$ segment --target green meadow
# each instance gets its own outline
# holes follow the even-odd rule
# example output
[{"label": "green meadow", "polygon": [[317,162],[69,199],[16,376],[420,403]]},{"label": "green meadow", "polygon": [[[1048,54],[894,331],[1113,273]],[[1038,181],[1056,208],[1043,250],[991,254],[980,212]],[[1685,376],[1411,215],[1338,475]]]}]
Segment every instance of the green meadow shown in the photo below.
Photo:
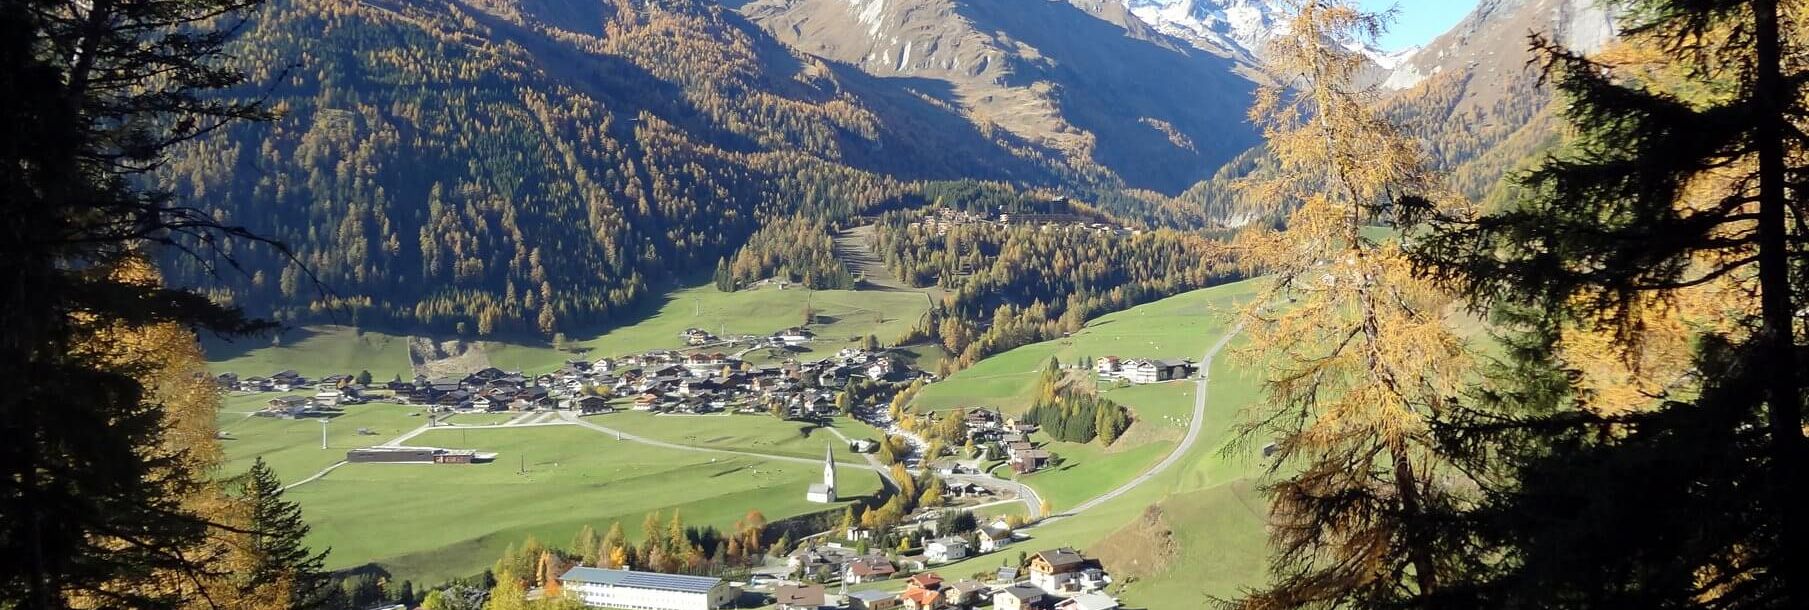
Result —
[{"label": "green meadow", "polygon": [[[1255,293],[1256,282],[1241,282],[1183,294],[1098,318],[1070,337],[1025,346],[991,357],[924,389],[913,403],[914,410],[938,410],[965,407],[988,407],[1015,414],[1029,408],[1036,381],[1052,356],[1071,366],[1084,358],[1105,356],[1198,359],[1223,336],[1234,307]],[[1149,385],[1102,384],[1103,395],[1134,410],[1137,421],[1114,446],[1058,442],[1040,433],[1032,438],[1062,458],[1061,465],[1021,477],[1059,512],[1119,487],[1168,455],[1185,433],[1194,405],[1194,381],[1185,380]]]},{"label": "green meadow", "polygon": [[1070,366],[1085,357],[1098,358],[1113,356],[1128,358],[1199,359],[1223,331],[1236,306],[1255,295],[1259,281],[1244,281],[1190,292],[1097,318],[1069,337],[1020,347],[983,360],[923,390],[912,403],[918,411],[973,407],[997,408],[1011,414],[1028,408],[1037,378],[1052,357]]},{"label": "green meadow", "polygon": [[[348,464],[322,479],[288,490],[287,496],[301,505],[313,530],[309,542],[317,548],[332,548],[328,567],[342,569],[375,562],[400,578],[429,583],[482,571],[510,544],[517,544],[531,536],[562,546],[586,523],[602,531],[619,520],[632,540],[640,538],[639,526],[646,512],[678,510],[688,524],[728,528],[753,508],[773,519],[834,508],[805,502],[804,490],[821,476],[815,465],[660,448],[613,438],[576,425],[462,430],[440,429],[421,434],[412,444],[469,448],[499,453],[494,463],[467,465],[399,464]],[[871,471],[848,467],[837,473],[845,495],[871,494],[878,489],[879,478]]]},{"label": "green meadow", "polygon": [[[408,444],[465,448],[499,453],[494,463],[472,465],[350,464],[288,492],[313,524],[312,544],[333,549],[332,568],[377,563],[399,578],[430,583],[483,570],[507,546],[532,536],[561,545],[583,524],[602,529],[619,520],[633,539],[646,512],[677,508],[688,523],[726,528],[755,507],[774,519],[826,509],[803,501],[803,490],[821,474],[814,465],[647,446],[574,425],[516,428],[445,428],[426,431]],[[1178,464],[1133,491],[1073,518],[1061,519],[1027,530],[1032,539],[1010,552],[937,568],[946,575],[964,576],[994,567],[1017,551],[1072,545],[1147,569],[1121,592],[1134,607],[1184,607],[1202,594],[1227,595],[1263,577],[1263,505],[1252,483],[1261,466],[1249,448],[1223,452],[1239,411],[1256,396],[1257,381],[1241,377],[1222,352],[1214,367],[1203,437]],[[920,410],[983,406],[1021,412],[1044,364],[1053,356],[1071,364],[1084,356],[1197,358],[1222,335],[1231,308],[1255,292],[1248,282],[1188,293],[1100,318],[1074,336],[1001,353],[922,391],[913,407]],[[680,329],[721,324],[731,333],[767,333],[800,322],[805,301],[820,315],[818,352],[831,352],[871,332],[887,340],[916,322],[929,305],[922,293],[865,291],[846,293],[768,290],[726,294],[704,287],[676,292],[650,317],[574,345],[590,348],[590,357],[675,346]],[[1105,395],[1135,410],[1138,422],[1113,447],[1051,443],[1065,464],[1024,478],[1060,511],[1118,487],[1171,452],[1186,430],[1194,399],[1194,382],[1105,387]],[[328,424],[328,450],[320,450],[320,423],[248,417],[276,394],[228,397],[219,416],[231,472],[242,471],[254,456],[263,455],[286,481],[298,481],[344,458],[344,450],[386,441],[425,423],[417,408],[383,404],[351,406]],[[827,429],[760,416],[662,416],[624,412],[591,418],[601,425],[676,444],[813,458],[831,441],[838,447],[843,487],[853,493],[872,493],[880,483]],[[408,361],[400,339],[347,332],[317,332],[301,343],[241,352],[215,366],[280,368],[378,371],[384,360]],[[569,355],[550,346],[484,345],[491,362],[504,368],[542,369],[556,366]],[[1173,532],[1170,555],[1128,558],[1109,541],[1139,539],[1151,506]],[[878,431],[844,417],[831,424],[849,438],[878,438]],[[453,423],[490,426],[510,419],[507,413],[454,416]],[[304,346],[320,348],[329,355],[283,361]],[[987,515],[1023,514],[1020,504],[987,508]]]},{"label": "green meadow", "polygon": [[382,443],[425,424],[427,420],[422,408],[380,403],[348,406],[326,423],[327,448],[321,448],[322,426],[318,418],[291,420],[249,416],[249,410],[255,410],[279,393],[228,397],[217,419],[228,460],[221,466],[225,476],[240,473],[248,469],[255,458],[261,456],[285,482],[299,481],[345,458],[346,450]]},{"label": "green meadow", "polygon": [[[1259,380],[1244,375],[1222,356],[1213,367],[1202,437],[1177,464],[1142,485],[1079,516],[1054,520],[1023,531],[1028,539],[1003,552],[978,557],[935,569],[946,577],[962,577],[994,569],[1006,561],[1015,561],[1018,551],[1033,551],[1069,545],[1102,558],[1112,570],[1142,574],[1118,591],[1128,607],[1157,609],[1198,607],[1203,598],[1233,596],[1242,588],[1260,584],[1266,576],[1265,500],[1254,489],[1263,469],[1258,448],[1232,444],[1242,410],[1259,397]],[[1160,544],[1143,521],[1147,510],[1156,509],[1173,545]],[[1160,549],[1172,546],[1173,553],[1160,553]]]},{"label": "green meadow", "polygon": [[226,340],[209,336],[202,342],[212,369],[219,372],[233,372],[243,376],[266,376],[285,369],[293,369],[311,378],[332,374],[355,374],[364,370],[371,371],[374,380],[386,381],[398,376],[408,379],[413,377],[406,337],[339,326],[313,326],[304,328],[291,328],[274,337],[255,337]]},{"label": "green meadow", "polygon": [[[838,462],[866,465],[865,459],[848,451],[845,443],[831,432],[813,423],[778,419],[768,415],[659,415],[631,411],[589,418],[597,424],[638,436],[682,445],[786,456],[821,459],[827,446],[834,446]],[[877,430],[852,418],[836,417],[831,425],[849,439],[879,439],[881,435]]]}]

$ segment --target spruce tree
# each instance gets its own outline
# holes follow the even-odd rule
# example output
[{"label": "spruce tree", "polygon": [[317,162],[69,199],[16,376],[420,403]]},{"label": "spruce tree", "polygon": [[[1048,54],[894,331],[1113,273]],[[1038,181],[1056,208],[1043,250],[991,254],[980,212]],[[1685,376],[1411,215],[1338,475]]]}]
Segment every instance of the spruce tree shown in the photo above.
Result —
[{"label": "spruce tree", "polygon": [[[1644,607],[1799,608],[1809,605],[1809,537],[1801,481],[1805,461],[1800,322],[1809,216],[1802,207],[1809,105],[1809,30],[1800,1],[1638,0],[1621,2],[1622,54],[1592,58],[1540,37],[1533,42],[1573,132],[1565,146],[1519,178],[1520,194],[1511,204],[1472,222],[1441,223],[1417,245],[1423,264],[1502,320],[1508,351],[1498,386],[1444,419],[1445,443],[1489,489],[1481,506],[1451,519],[1450,537],[1472,547],[1463,582],[1430,603],[1496,607]],[[1609,411],[1577,380],[1591,359],[1638,359],[1655,333],[1654,317],[1703,301],[1711,305],[1695,329],[1695,362],[1630,412]],[[1577,352],[1576,337],[1595,331],[1614,337],[1608,350]]]},{"label": "spruce tree", "polygon": [[244,477],[240,489],[241,500],[249,506],[250,516],[252,566],[241,575],[242,587],[246,590],[285,580],[290,583],[288,607],[296,610],[320,607],[325,603],[330,583],[324,565],[328,551],[314,552],[304,543],[310,528],[303,518],[299,505],[283,499],[283,486],[273,469],[259,456]]}]

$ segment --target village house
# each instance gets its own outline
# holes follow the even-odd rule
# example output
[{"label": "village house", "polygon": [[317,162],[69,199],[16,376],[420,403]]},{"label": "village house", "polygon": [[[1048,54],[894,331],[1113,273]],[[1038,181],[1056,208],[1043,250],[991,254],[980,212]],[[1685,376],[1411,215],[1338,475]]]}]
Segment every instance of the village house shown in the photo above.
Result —
[{"label": "village house", "polygon": [[900,607],[901,601],[896,594],[880,591],[870,590],[852,592],[847,595],[847,602],[849,610],[891,610]]},{"label": "village house", "polygon": [[1087,559],[1073,549],[1065,547],[1039,552],[1032,556],[1029,565],[1030,583],[1038,588],[1058,595],[1100,590],[1110,583],[1110,578],[1096,562]]},{"label": "village house", "polygon": [[943,590],[947,603],[954,607],[977,606],[986,602],[985,595],[989,588],[984,584],[969,578],[944,585]]},{"label": "village house", "polygon": [[897,570],[891,561],[880,555],[870,555],[852,558],[846,565],[846,579],[851,584],[857,584],[880,581],[889,579],[895,575]]},{"label": "village house", "polygon": [[966,540],[959,537],[950,536],[931,540],[925,544],[925,556],[931,563],[947,563],[959,560],[968,556],[970,546]]},{"label": "village house", "polygon": [[779,610],[816,610],[835,607],[826,603],[825,589],[819,585],[792,585],[788,584],[777,587],[774,592],[774,609]]},{"label": "village house", "polygon": [[906,588],[900,597],[906,610],[937,610],[946,607],[947,603],[943,589],[943,579],[935,573],[925,573],[912,576],[907,582]]},{"label": "village house", "polygon": [[1122,607],[1116,599],[1101,593],[1087,592],[1062,600],[1055,605],[1055,610],[1116,610]]},{"label": "village house", "polygon": [[1043,603],[1048,597],[1045,592],[1034,586],[1018,584],[1007,587],[993,594],[992,598],[994,610],[1037,610],[1042,607]]},{"label": "village house", "polygon": [[1011,544],[1013,540],[1013,534],[1011,529],[1003,524],[992,524],[980,527],[977,531],[978,546],[980,553],[991,553],[1002,549]]},{"label": "village house", "polygon": [[572,408],[577,411],[583,414],[594,414],[611,413],[615,411],[614,407],[609,404],[609,400],[601,396],[589,395],[572,401]]},{"label": "village house", "polygon": [[281,396],[269,400],[265,409],[261,410],[258,415],[269,417],[292,418],[303,417],[314,413],[314,404],[309,398],[298,396]]},{"label": "village house", "polygon": [[1032,449],[1015,452],[1010,459],[1010,465],[1015,474],[1024,474],[1037,471],[1045,467],[1052,456],[1048,451]]},{"label": "village house", "polygon": [[334,389],[325,389],[317,392],[313,397],[313,401],[316,406],[323,408],[334,408],[340,405],[345,396],[341,391]]},{"label": "village house", "polygon": [[826,577],[842,573],[845,565],[855,557],[853,550],[831,545],[808,545],[792,551],[787,557],[787,565],[791,573],[803,577]]},{"label": "village house", "polygon": [[1094,370],[1102,378],[1110,379],[1114,378],[1137,384],[1155,383],[1186,378],[1196,371],[1197,367],[1190,362],[1183,360],[1128,359],[1122,360],[1114,356],[1109,356],[1096,361]]},{"label": "village house", "polygon": [[774,334],[773,338],[786,345],[800,345],[809,342],[815,335],[808,330],[798,327],[792,327],[780,331]]},{"label": "village house", "polygon": [[[994,495],[993,491],[985,487],[972,482],[962,481],[955,481],[945,484],[945,493],[949,496],[955,498],[963,498],[989,496]],[[964,467],[956,465],[943,474],[976,474],[967,472]]]}]

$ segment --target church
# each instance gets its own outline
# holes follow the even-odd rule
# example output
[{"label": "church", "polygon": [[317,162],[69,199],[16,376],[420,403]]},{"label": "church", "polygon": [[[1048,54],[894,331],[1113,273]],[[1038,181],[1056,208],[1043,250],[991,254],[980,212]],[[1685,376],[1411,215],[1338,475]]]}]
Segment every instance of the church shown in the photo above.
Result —
[{"label": "church", "polygon": [[836,486],[836,471],[833,456],[833,444],[826,447],[822,484],[810,484],[807,494],[807,501],[815,503],[833,503],[838,501]]}]

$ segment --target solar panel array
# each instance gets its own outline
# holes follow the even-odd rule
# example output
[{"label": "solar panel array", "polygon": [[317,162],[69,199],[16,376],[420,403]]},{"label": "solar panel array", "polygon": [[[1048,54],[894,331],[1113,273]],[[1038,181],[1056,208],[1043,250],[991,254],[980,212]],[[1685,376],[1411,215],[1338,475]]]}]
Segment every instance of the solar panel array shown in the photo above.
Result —
[{"label": "solar panel array", "polygon": [[722,579],[711,577],[667,574],[647,572],[580,567],[573,567],[560,578],[566,580],[636,588],[693,593],[707,593],[720,583]]},{"label": "solar panel array", "polygon": [[623,586],[695,593],[707,593],[720,582],[719,578],[630,571],[625,572],[617,584]]}]

